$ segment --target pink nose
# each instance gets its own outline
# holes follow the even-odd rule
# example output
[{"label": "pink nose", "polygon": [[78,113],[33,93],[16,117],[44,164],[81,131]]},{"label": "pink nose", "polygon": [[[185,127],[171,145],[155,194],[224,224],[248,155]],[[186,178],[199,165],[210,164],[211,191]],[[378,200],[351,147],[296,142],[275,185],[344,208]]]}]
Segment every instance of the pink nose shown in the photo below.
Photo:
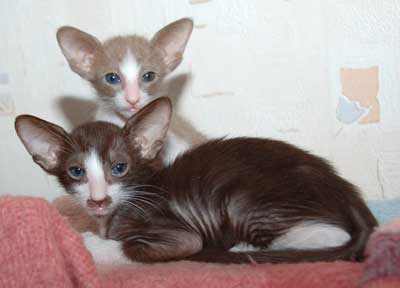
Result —
[{"label": "pink nose", "polygon": [[137,104],[138,103],[140,99],[138,98],[133,98],[127,97],[125,98],[127,102],[133,106]]},{"label": "pink nose", "polygon": [[97,201],[96,201],[92,199],[88,199],[87,202],[87,206],[90,208],[104,208],[108,207],[111,203],[111,198],[105,197],[107,198]]},{"label": "pink nose", "polygon": [[125,99],[129,104],[133,106],[137,104],[138,103],[140,99],[140,95],[139,86],[137,81],[132,81],[134,82],[127,82],[125,86],[124,85],[125,95]]}]

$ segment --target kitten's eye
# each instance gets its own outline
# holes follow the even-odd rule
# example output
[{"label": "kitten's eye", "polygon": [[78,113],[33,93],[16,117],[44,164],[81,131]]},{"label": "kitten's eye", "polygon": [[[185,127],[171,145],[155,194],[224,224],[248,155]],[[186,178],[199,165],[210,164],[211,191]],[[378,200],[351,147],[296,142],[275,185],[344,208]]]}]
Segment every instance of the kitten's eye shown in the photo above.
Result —
[{"label": "kitten's eye", "polygon": [[114,85],[119,84],[121,81],[120,76],[118,74],[114,73],[109,73],[105,75],[105,79],[109,84]]},{"label": "kitten's eye", "polygon": [[142,80],[145,82],[150,82],[154,80],[156,76],[155,72],[150,71],[145,73],[142,76]]},{"label": "kitten's eye", "polygon": [[125,175],[127,171],[128,165],[125,163],[120,163],[112,167],[112,175],[117,177],[121,177]]},{"label": "kitten's eye", "polygon": [[85,175],[85,170],[83,168],[79,167],[72,167],[68,169],[68,172],[70,176],[74,179],[78,180],[79,179]]}]

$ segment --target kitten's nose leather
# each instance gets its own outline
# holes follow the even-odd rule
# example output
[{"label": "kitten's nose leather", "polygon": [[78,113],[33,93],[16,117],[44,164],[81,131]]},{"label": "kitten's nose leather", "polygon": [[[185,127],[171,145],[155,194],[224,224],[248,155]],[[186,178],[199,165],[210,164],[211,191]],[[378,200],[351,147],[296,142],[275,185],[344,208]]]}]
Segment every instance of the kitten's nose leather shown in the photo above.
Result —
[{"label": "kitten's nose leather", "polygon": [[87,206],[90,208],[103,208],[108,207],[111,203],[111,199],[110,197],[106,198],[108,197],[105,198],[97,201],[92,199],[88,199],[87,202]]},{"label": "kitten's nose leather", "polygon": [[128,103],[132,105],[136,105],[139,102],[140,98],[140,94],[139,87],[137,81],[133,81],[132,83],[128,82],[124,88],[125,92],[125,99]]},{"label": "kitten's nose leather", "polygon": [[134,106],[135,105],[139,102],[140,99],[138,98],[130,98],[126,97],[126,101],[130,104]]}]

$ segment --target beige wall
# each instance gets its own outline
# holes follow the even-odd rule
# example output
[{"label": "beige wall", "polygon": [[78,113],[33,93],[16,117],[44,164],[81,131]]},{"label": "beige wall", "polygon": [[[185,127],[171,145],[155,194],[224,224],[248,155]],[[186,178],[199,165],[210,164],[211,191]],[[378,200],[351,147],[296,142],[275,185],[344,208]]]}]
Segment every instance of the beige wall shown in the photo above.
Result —
[{"label": "beige wall", "polygon": [[0,1],[0,194],[21,194],[42,195],[50,199],[62,192],[57,184],[34,164],[18,140],[13,129],[15,114],[30,113],[71,128],[63,109],[72,114],[84,114],[90,106],[80,105],[77,110],[74,105],[82,99],[89,101],[95,98],[89,86],[70,71],[56,43],[55,32],[60,25],[74,25],[103,39],[112,35],[136,32],[140,34],[151,35],[162,26],[176,19],[189,16],[194,19],[196,26],[183,63],[175,75],[191,72],[192,76],[179,103],[179,111],[200,129],[211,136],[236,135],[268,136],[289,141],[331,160],[342,174],[359,186],[369,198],[388,198],[400,195],[400,91],[399,87],[400,71],[400,2],[396,0],[273,0],[269,1],[209,0],[135,0],[107,1],[103,0],[25,1]]}]

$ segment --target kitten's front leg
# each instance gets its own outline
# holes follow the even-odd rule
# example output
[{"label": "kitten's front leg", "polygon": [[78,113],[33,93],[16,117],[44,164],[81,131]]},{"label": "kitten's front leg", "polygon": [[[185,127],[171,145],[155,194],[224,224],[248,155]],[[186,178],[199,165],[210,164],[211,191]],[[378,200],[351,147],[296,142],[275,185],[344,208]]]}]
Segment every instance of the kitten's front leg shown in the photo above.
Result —
[{"label": "kitten's front leg", "polygon": [[162,262],[181,259],[194,254],[202,250],[203,242],[200,236],[191,232],[180,230],[165,230],[153,230],[139,236],[132,236],[130,239],[123,241],[122,249],[127,257],[133,261],[144,262]]}]

